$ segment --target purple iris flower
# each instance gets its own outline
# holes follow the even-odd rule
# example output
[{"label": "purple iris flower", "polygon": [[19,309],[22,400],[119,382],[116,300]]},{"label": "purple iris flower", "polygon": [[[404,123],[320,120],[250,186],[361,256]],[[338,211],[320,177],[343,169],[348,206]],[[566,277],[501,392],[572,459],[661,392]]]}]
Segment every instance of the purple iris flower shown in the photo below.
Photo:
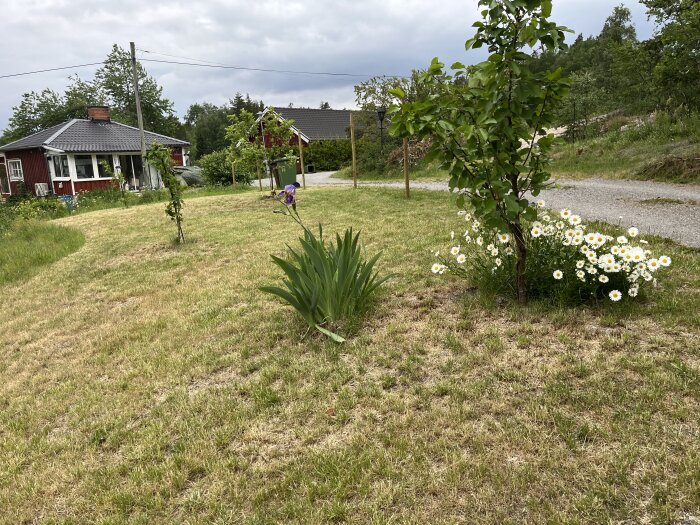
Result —
[{"label": "purple iris flower", "polygon": [[278,197],[283,198],[284,204],[288,205],[294,205],[296,196],[296,190],[300,185],[296,181],[295,183],[286,185],[283,191],[278,194]]}]

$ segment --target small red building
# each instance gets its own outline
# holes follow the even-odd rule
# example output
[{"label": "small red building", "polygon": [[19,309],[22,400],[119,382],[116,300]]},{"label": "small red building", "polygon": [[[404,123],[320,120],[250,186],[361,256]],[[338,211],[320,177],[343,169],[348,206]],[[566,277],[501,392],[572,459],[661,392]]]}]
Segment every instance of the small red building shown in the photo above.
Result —
[{"label": "small red building", "polygon": [[[20,183],[24,183],[26,190],[36,195],[74,195],[80,192],[109,187],[112,182],[111,175],[103,168],[103,162],[107,163],[114,172],[121,172],[130,189],[158,186],[159,176],[148,164],[143,165],[140,150],[140,131],[136,128],[110,120],[108,107],[103,106],[88,107],[88,119],[73,119],[0,147],[0,195],[5,196],[18,193]],[[146,146],[157,143],[170,147],[175,165],[186,165],[189,143],[178,139],[145,131]]]}]

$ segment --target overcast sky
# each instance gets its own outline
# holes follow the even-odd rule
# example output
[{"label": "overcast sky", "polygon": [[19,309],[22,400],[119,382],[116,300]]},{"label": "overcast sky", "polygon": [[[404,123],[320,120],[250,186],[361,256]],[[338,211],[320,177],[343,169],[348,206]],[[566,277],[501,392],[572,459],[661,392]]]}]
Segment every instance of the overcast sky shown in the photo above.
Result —
[{"label": "overcast sky", "polygon": [[[196,2],[147,0],[1,0],[0,16],[5,22],[0,27],[0,75],[102,61],[115,42],[127,50],[132,39],[140,50],[136,56],[165,60],[182,60],[153,53],[179,56],[236,66],[375,75],[396,75],[409,73],[412,68],[426,67],[434,55],[445,61],[477,62],[483,57],[464,52],[463,42],[474,32],[470,25],[478,19],[477,0],[255,0],[211,0]],[[354,107],[353,86],[363,77],[333,77],[225,70],[146,62],[142,63],[163,88],[165,96],[172,100],[180,117],[193,102],[224,103],[238,91],[271,105],[318,106],[322,100],[329,101],[332,108]],[[22,93],[48,87],[62,92],[72,72],[90,80],[97,66],[71,70],[0,79],[0,129],[5,128],[13,106],[18,105]],[[599,33],[605,19],[621,0],[554,0],[553,20],[586,35]],[[654,28],[637,0],[627,0],[640,39],[649,38]]]}]

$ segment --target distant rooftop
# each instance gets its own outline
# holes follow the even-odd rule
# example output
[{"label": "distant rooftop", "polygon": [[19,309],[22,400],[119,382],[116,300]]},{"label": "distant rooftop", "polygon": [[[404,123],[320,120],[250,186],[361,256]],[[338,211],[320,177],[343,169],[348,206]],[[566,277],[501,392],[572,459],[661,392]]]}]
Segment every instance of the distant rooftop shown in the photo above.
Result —
[{"label": "distant rooftop", "polygon": [[275,107],[273,108],[282,118],[294,121],[294,127],[300,131],[311,140],[322,140],[345,139],[349,138],[349,122],[350,114],[354,112],[349,110],[318,109]]}]

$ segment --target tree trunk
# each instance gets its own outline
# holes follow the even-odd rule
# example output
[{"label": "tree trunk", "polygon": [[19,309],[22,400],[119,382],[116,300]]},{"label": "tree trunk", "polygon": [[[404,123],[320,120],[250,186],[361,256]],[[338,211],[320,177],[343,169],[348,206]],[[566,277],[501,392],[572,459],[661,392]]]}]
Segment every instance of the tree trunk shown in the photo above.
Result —
[{"label": "tree trunk", "polygon": [[520,304],[524,304],[527,302],[527,298],[525,278],[525,269],[527,253],[527,249],[525,243],[522,228],[520,224],[510,224],[510,229],[514,239],[515,239],[517,260],[516,265],[516,293],[517,299]]}]

